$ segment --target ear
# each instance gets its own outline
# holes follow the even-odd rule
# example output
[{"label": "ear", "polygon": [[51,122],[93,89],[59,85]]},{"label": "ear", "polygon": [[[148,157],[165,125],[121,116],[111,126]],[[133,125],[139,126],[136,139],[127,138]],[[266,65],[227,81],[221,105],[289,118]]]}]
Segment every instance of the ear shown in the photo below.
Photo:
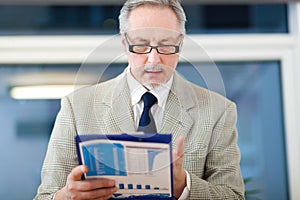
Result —
[{"label": "ear", "polygon": [[119,34],[121,35],[121,43],[125,52],[127,52],[127,45],[125,39],[125,37],[123,33]]},{"label": "ear", "polygon": [[182,40],[180,44],[180,48],[179,46],[180,50],[179,53],[181,53],[183,47],[184,39],[185,35],[183,33],[181,40]]}]

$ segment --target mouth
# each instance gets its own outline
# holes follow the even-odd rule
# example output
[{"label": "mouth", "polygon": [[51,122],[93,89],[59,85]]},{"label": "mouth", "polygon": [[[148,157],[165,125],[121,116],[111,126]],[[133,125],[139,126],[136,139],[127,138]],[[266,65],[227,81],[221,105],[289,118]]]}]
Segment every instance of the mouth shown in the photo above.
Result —
[{"label": "mouth", "polygon": [[146,70],[144,71],[144,75],[145,75],[150,78],[153,78],[157,79],[157,78],[162,76],[163,72],[162,70]]},{"label": "mouth", "polygon": [[160,73],[164,71],[162,70],[146,70],[143,72],[148,73],[155,73],[153,74],[157,73]]}]

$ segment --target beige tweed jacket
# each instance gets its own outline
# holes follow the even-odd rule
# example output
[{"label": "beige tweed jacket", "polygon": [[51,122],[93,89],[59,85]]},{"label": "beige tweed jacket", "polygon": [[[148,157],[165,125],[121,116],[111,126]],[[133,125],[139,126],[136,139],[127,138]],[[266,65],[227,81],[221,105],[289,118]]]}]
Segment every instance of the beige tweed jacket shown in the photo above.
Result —
[{"label": "beige tweed jacket", "polygon": [[[237,144],[236,115],[236,108],[234,103],[217,94],[195,85],[185,80],[175,72],[172,88],[169,94],[164,115],[162,128],[159,133],[173,133],[173,144],[182,133],[185,137],[184,169],[191,175],[191,185],[189,199],[244,199],[244,186],[240,169],[240,153]],[[69,173],[78,163],[74,140],[75,134],[96,134],[136,132],[135,128],[129,90],[126,80],[126,73],[122,73],[117,77],[109,81],[79,90],[63,98],[61,102],[61,109],[58,115],[52,132],[42,170],[42,179],[35,200],[50,200],[56,191],[64,187]]]}]

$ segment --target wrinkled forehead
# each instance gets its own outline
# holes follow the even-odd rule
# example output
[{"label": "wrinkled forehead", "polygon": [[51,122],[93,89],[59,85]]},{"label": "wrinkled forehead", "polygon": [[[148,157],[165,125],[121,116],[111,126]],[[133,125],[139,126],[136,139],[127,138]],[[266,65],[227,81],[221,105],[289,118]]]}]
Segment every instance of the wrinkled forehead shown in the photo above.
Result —
[{"label": "wrinkled forehead", "polygon": [[155,28],[145,28],[143,29],[139,29],[131,30],[126,33],[128,37],[129,37],[131,41],[144,41],[159,42],[164,41],[177,42],[179,41],[181,37],[181,33],[180,32],[169,29]]}]

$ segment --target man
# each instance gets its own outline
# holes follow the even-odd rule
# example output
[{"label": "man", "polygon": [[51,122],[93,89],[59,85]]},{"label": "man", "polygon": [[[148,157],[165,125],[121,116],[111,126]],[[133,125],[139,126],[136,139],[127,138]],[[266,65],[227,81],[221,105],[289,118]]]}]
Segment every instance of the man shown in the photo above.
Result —
[{"label": "man", "polygon": [[62,106],[58,116],[52,133],[42,171],[42,181],[35,199],[108,199],[118,190],[113,180],[104,179],[86,180],[81,179],[82,175],[88,171],[87,166],[77,166],[78,164],[74,140],[76,134],[94,133],[99,134],[125,132],[131,133],[137,131],[143,106],[141,98],[145,92],[150,92],[159,100],[151,109],[158,133],[172,133],[175,150],[173,151],[174,197],[181,199],[244,199],[244,187],[239,167],[240,155],[237,144],[236,113],[235,104],[217,94],[192,84],[183,79],[174,71],[178,62],[179,54],[182,47],[185,30],[185,13],[177,0],[128,0],[123,6],[120,16],[120,30],[122,37],[122,43],[127,53],[129,67],[120,75],[116,78],[100,84],[79,90],[62,99]]}]

